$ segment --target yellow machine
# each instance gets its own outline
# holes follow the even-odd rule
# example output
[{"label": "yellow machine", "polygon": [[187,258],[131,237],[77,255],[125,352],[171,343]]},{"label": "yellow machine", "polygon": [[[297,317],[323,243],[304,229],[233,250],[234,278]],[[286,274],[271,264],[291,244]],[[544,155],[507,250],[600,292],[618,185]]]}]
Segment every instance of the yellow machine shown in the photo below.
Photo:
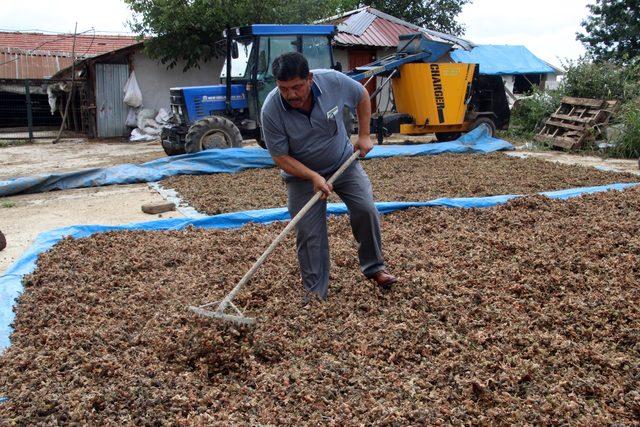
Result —
[{"label": "yellow machine", "polygon": [[397,111],[412,116],[413,124],[400,124],[400,133],[409,135],[430,133],[467,131],[472,123],[465,121],[467,107],[471,97],[474,74],[476,68],[476,64],[440,63],[410,63],[400,67],[400,78],[392,79],[392,87]]},{"label": "yellow machine", "polygon": [[439,141],[447,141],[458,138],[461,134],[486,123],[492,136],[497,129],[508,129],[510,111],[502,78],[497,75],[481,75],[478,64],[464,63],[452,63],[447,53],[453,48],[451,44],[426,39],[423,34],[400,35],[397,53],[364,66],[358,67],[347,75],[359,81],[376,76],[384,76],[388,77],[372,96],[376,96],[384,86],[391,82],[394,103],[395,107],[392,112],[377,112],[372,121],[372,130],[378,134],[378,142],[382,143],[383,137],[393,133],[409,135],[434,134]]},{"label": "yellow machine", "polygon": [[488,126],[491,136],[498,129],[508,129],[510,112],[501,76],[480,76],[477,64],[455,63],[424,63],[416,62],[405,64],[399,67],[399,73],[391,79],[394,100],[397,113],[387,114],[374,126],[378,135],[378,141],[382,140],[380,129],[381,123],[385,134],[396,133],[408,135],[419,135],[433,133],[439,141],[449,141],[457,138],[463,133],[471,130],[484,123]]}]

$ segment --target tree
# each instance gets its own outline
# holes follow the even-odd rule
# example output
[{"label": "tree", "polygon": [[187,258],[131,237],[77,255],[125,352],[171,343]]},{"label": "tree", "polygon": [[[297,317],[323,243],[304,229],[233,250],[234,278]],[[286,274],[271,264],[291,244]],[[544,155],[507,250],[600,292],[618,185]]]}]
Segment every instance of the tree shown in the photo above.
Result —
[{"label": "tree", "polygon": [[279,0],[124,0],[135,15],[129,23],[130,28],[141,37],[148,37],[144,47],[151,56],[159,59],[170,68],[175,67],[181,59],[185,61],[184,71],[196,66],[224,53],[225,46],[222,42],[222,32],[227,24],[232,27],[260,23],[308,23],[335,12],[341,0],[322,2],[314,0],[292,0],[284,2]]},{"label": "tree", "polygon": [[181,59],[185,61],[184,70],[195,67],[223,53],[225,46],[222,42],[222,32],[227,24],[232,27],[260,23],[310,23],[343,12],[367,5],[417,25],[452,34],[462,34],[463,26],[455,21],[465,4],[472,0],[285,0],[124,0],[135,15],[129,23],[130,28],[142,38],[146,38],[145,49],[150,56],[159,59],[170,68],[175,67]]},{"label": "tree", "polygon": [[588,6],[590,14],[581,24],[586,32],[577,34],[577,39],[582,42],[590,55],[597,60],[609,60],[624,63],[640,55],[640,0],[596,0],[596,3]]}]

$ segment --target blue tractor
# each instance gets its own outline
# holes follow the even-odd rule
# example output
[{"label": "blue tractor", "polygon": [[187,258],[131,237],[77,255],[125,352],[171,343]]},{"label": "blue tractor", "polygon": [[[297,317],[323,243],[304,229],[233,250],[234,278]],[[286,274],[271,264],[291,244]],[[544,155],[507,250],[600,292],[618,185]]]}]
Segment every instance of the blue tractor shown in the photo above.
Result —
[{"label": "blue tractor", "polygon": [[162,135],[162,146],[168,155],[193,153],[212,148],[241,147],[243,139],[256,139],[262,147],[260,133],[259,113],[265,97],[276,86],[270,65],[275,58],[285,52],[296,51],[302,53],[308,59],[310,68],[333,68],[333,60],[331,42],[336,29],[334,25],[275,25],[257,24],[244,27],[228,29],[224,32],[226,47],[226,61],[220,76],[221,85],[170,88],[171,109],[178,122],[170,128],[164,129]]}]

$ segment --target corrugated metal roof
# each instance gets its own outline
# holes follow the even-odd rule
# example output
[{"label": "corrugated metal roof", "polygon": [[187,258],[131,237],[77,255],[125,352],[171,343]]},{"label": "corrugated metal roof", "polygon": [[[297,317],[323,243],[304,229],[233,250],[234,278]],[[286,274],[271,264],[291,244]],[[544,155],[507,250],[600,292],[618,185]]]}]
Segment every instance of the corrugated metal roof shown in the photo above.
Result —
[{"label": "corrugated metal roof", "polygon": [[62,69],[70,66],[72,62],[69,54],[57,54],[43,53],[33,54],[21,49],[4,49],[0,48],[0,78],[15,79],[41,79],[50,77]]},{"label": "corrugated metal roof", "polygon": [[342,23],[338,27],[338,31],[358,36],[361,36],[366,30],[369,26],[376,18],[376,16],[366,11],[362,11],[350,16]]},{"label": "corrugated metal roof", "polygon": [[330,22],[338,26],[338,33],[334,38],[336,45],[347,46],[397,47],[400,35],[421,32],[430,40],[454,43],[463,49],[470,50],[474,45],[464,39],[430,30],[424,29],[371,7],[365,7],[328,18],[321,22]]},{"label": "corrugated metal roof", "polygon": [[[0,32],[0,48],[16,48],[30,51],[34,50],[52,52],[63,52],[68,53],[72,52],[73,42],[73,34],[50,34],[18,32]],[[111,51],[137,43],[136,37],[127,35],[104,35],[82,34],[76,36],[76,57],[93,56]]]},{"label": "corrugated metal roof", "polygon": [[415,33],[415,29],[377,17],[375,18],[361,35],[356,35],[340,32],[334,38],[337,44],[346,46],[353,45],[360,45],[376,47],[396,47],[399,41],[399,35]]}]

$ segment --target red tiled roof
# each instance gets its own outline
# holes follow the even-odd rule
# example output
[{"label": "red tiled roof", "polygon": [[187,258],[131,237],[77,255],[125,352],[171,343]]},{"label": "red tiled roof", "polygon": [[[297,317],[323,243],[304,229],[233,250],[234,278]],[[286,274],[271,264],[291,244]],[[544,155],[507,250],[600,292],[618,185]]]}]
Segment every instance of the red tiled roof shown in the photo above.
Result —
[{"label": "red tiled roof", "polygon": [[[0,48],[13,48],[22,49],[26,51],[53,52],[57,52],[72,53],[73,34],[54,34],[11,32],[0,32]],[[105,53],[138,43],[135,36],[123,35],[95,35],[86,33],[76,36],[76,57],[89,57]]]}]

